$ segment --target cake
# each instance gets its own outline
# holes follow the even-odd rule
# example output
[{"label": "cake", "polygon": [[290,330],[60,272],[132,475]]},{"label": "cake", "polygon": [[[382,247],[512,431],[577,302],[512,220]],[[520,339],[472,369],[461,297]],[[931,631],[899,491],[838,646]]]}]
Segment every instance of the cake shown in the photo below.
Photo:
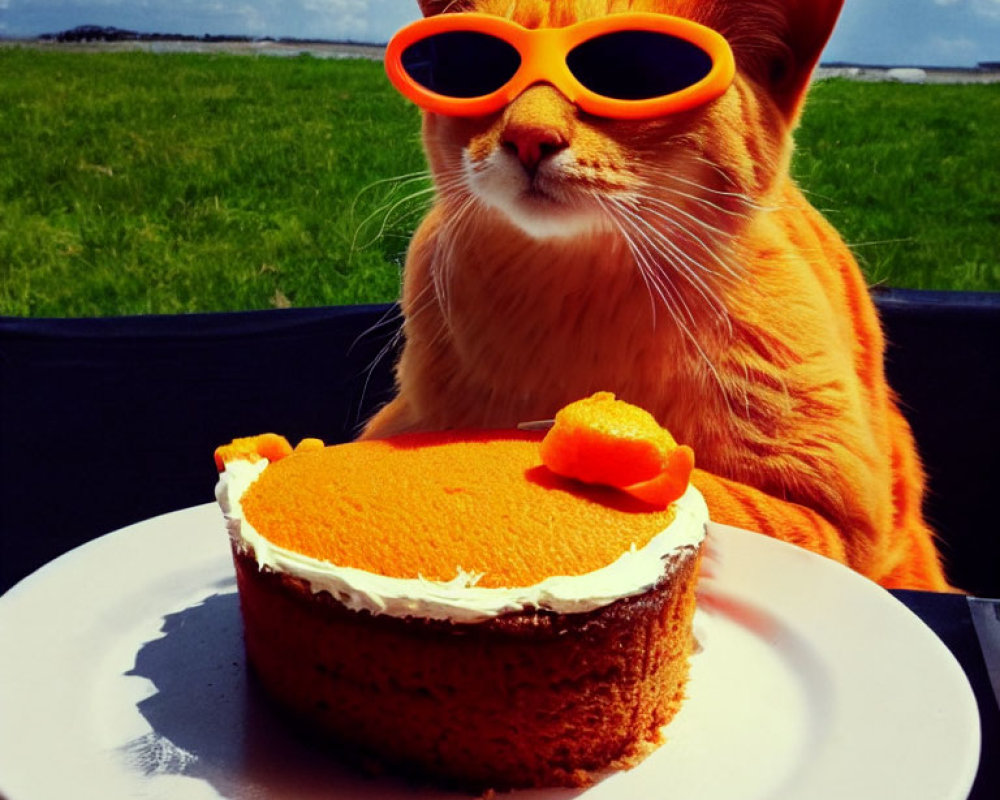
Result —
[{"label": "cake", "polygon": [[693,462],[689,449],[678,446],[646,413],[602,393],[562,410],[550,432],[460,431],[415,434],[325,447],[312,439],[293,449],[275,434],[236,440],[215,453],[221,472],[217,493],[232,545],[249,664],[266,693],[302,724],[336,743],[337,749],[452,785],[476,789],[585,784],[602,771],[633,766],[660,743],[661,729],[681,707],[687,675],[698,568],[707,515],[703,499],[687,482]]}]

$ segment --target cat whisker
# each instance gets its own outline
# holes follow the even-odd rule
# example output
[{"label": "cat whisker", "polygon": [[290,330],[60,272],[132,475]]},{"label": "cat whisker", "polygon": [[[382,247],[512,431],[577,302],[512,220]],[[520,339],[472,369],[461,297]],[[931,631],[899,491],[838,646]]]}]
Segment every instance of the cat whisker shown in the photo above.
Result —
[{"label": "cat whisker", "polygon": [[[755,199],[746,192],[728,191],[711,187],[701,182],[686,178],[675,171],[664,169],[648,168],[644,171],[647,176],[660,178],[662,182],[656,183],[655,187],[661,187],[672,182],[679,183],[697,189],[699,193],[737,201],[745,209],[744,213],[748,214],[753,211],[762,210]],[[732,179],[719,169],[721,175],[726,177],[727,182],[732,182]],[[654,184],[647,182],[646,187],[654,188]],[[695,199],[700,199],[696,196],[691,196]],[[720,209],[728,212],[730,209]],[[697,159],[701,162],[705,159]]]},{"label": "cat whisker", "polygon": [[[352,244],[352,250],[363,249],[370,246],[384,236],[392,218],[398,209],[414,201],[432,197],[437,190],[433,187],[426,187],[410,193],[394,201],[390,201],[377,208],[360,221],[355,229],[355,235]],[[359,243],[359,238],[373,220],[381,216],[381,222],[376,231],[363,242]],[[427,208],[430,204],[429,199],[406,212],[400,219],[425,213]]]},{"label": "cat whisker", "polygon": [[[660,259],[666,258],[672,264],[677,265],[660,248],[652,244],[651,236],[657,241],[669,241],[659,230],[652,226],[621,200],[606,197],[597,199],[632,254],[637,270],[648,289],[654,306],[654,325],[656,300],[658,298],[673,320],[681,334],[691,345],[716,386],[723,401],[732,413],[733,407],[726,386],[718,369],[709,356],[692,328],[698,329],[698,322],[691,309],[661,266]],[[703,298],[725,321],[730,330],[732,330],[728,312],[713,292],[715,303],[703,294]],[[686,274],[686,270],[677,270],[678,274]],[[659,259],[653,254],[659,254]]]},{"label": "cat whisker", "polygon": [[[682,275],[687,270],[679,264],[663,249],[662,244],[673,244],[663,238],[658,230],[651,226],[639,215],[625,205],[617,204],[620,220],[640,239],[630,236],[629,240],[633,246],[633,254],[639,258],[639,265],[649,287],[651,282],[657,289],[657,294],[666,302],[666,294],[671,294],[684,311],[691,324],[696,324],[697,320],[682,295],[678,293],[667,271],[662,268],[664,260],[671,265],[675,274]],[[671,303],[672,313],[676,316],[676,307]],[[703,292],[701,297],[711,304],[709,299]]]},{"label": "cat whisker", "polygon": [[347,353],[351,354],[360,343],[369,336],[374,334],[381,329],[389,326],[404,315],[397,304],[392,304],[378,320],[357,335],[347,349]]},{"label": "cat whisker", "polygon": [[[678,310],[678,304],[682,307],[694,326],[697,327],[697,323],[685,301],[679,296],[664,272],[656,268],[655,260],[652,260],[648,250],[633,238],[629,231],[634,230],[638,232],[634,224],[628,218],[612,212],[611,218],[623,237],[636,262],[638,270],[642,273],[648,270],[649,274],[643,278],[647,286],[654,285],[658,295],[683,336],[692,346],[696,352],[700,361],[704,364],[719,390],[720,395],[728,408],[732,411],[732,405],[721,375],[692,329],[687,324]],[[616,210],[624,210],[619,205]]]},{"label": "cat whisker", "polygon": [[469,189],[467,175],[459,161],[447,169],[438,179],[440,195],[448,205],[453,207],[445,214],[440,241],[447,242],[445,251],[436,252],[429,264],[435,299],[440,309],[445,326],[440,335],[444,335],[451,330],[451,298],[450,287],[452,266],[455,260],[454,253],[457,244],[464,239],[463,230],[470,215],[470,210],[478,204],[475,197]]},{"label": "cat whisker", "polygon": [[[401,224],[413,218],[422,216],[427,212],[437,192],[446,192],[462,188],[464,181],[460,174],[440,176],[434,184],[427,185],[399,196],[400,192],[414,184],[428,184],[432,179],[431,173],[427,170],[373,182],[360,191],[352,203],[351,213],[354,214],[360,198],[375,187],[391,185],[384,202],[357,224],[351,250],[364,249],[385,236],[390,224]],[[379,226],[364,242],[359,242],[362,233],[368,229],[372,222],[381,217]],[[400,208],[405,209],[398,214]]]},{"label": "cat whisker", "polygon": [[[679,274],[684,271],[683,267],[677,264],[670,254],[665,251],[660,240],[665,238],[640,215],[623,203],[618,208],[624,219],[628,221],[630,229],[644,241],[643,250],[649,258],[649,265],[652,274],[664,282],[672,284],[663,268],[663,261],[673,267],[673,272]],[[691,321],[696,321],[689,310],[688,316]]]},{"label": "cat whisker", "polygon": [[432,178],[429,170],[422,170],[416,172],[375,180],[365,186],[358,191],[352,201],[350,208],[351,213],[353,214],[359,201],[367,194],[377,188],[391,184],[395,187],[403,186],[416,181],[428,181]]},{"label": "cat whisker", "polygon": [[[655,197],[643,196],[636,200],[635,208],[659,219],[691,240],[695,244],[714,262],[722,269],[722,274],[699,262],[700,268],[705,272],[721,279],[740,281],[744,276],[744,270],[724,261],[718,252],[721,245],[716,242],[708,243],[682,222],[670,214],[677,214],[723,241],[730,239],[730,234],[701,220],[672,203]],[[650,205],[666,209],[667,213],[647,207]]]},{"label": "cat whisker", "polygon": [[[681,134],[670,139],[668,144],[685,153],[685,160],[706,167],[720,179],[724,185],[737,189],[741,185],[735,176],[715,161],[708,157],[702,152],[700,143],[687,134]],[[644,161],[646,173],[658,172],[668,179],[676,179],[680,177],[675,170],[668,170],[656,164],[660,164],[658,151],[652,151]],[[703,184],[698,187],[713,193],[747,199],[751,199],[746,193],[739,191],[728,192],[724,189],[716,189]],[[689,181],[694,185],[698,185],[695,181]]]},{"label": "cat whisker", "polygon": [[457,207],[447,215],[447,219],[441,240],[448,243],[447,247],[430,261],[430,270],[436,298],[440,307],[446,330],[451,330],[452,311],[450,286],[452,269],[455,262],[455,249],[459,243],[465,240],[465,230],[471,223],[474,217],[472,210],[478,206],[478,202],[471,193],[466,193]]},{"label": "cat whisker", "polygon": [[652,324],[656,328],[658,307],[657,298],[673,317],[674,311],[667,293],[669,281],[661,276],[662,271],[655,264],[645,250],[640,248],[630,231],[634,228],[634,224],[625,218],[621,204],[614,199],[595,193],[595,198],[615,228],[621,235],[634,259],[639,275],[646,287],[650,300]]},{"label": "cat whisker", "polygon": [[[397,349],[403,337],[402,326],[397,326],[393,334],[389,339],[379,350],[363,371],[365,376],[357,406],[355,434],[359,435],[366,421],[360,419],[361,409],[365,406],[365,401],[371,382],[372,377],[376,369],[386,357]],[[392,305],[380,319],[357,337],[349,348],[348,353],[364,338],[379,329],[395,322],[404,316],[398,305]]]},{"label": "cat whisker", "polygon": [[734,177],[714,161],[701,154],[692,154],[693,159],[698,163],[709,168],[731,186],[737,186],[738,183]]},{"label": "cat whisker", "polygon": [[727,208],[704,197],[675,189],[671,188],[668,190],[671,195],[693,201],[700,205],[730,216],[745,219],[750,215],[744,210]]},{"label": "cat whisker", "polygon": [[[667,244],[669,249],[698,272],[707,275],[724,283],[742,282],[744,270],[723,259],[719,252],[724,246],[717,242],[707,242],[679,220],[665,213],[654,210],[640,203],[632,203],[633,212],[656,232],[659,238]],[[710,263],[697,259],[664,231],[652,224],[657,220],[664,223],[668,230],[674,231],[692,245],[697,246],[707,257],[708,261],[718,265],[719,269],[713,268]]]},{"label": "cat whisker", "polygon": [[640,232],[649,244],[662,259],[672,265],[677,273],[688,282],[725,324],[729,334],[732,335],[732,327],[727,308],[719,296],[698,273],[705,271],[703,265],[636,211],[623,205],[621,211],[631,217],[635,224],[635,229]]},{"label": "cat whisker", "polygon": [[648,194],[637,195],[637,206],[662,216],[674,225],[679,225],[676,217],[668,217],[651,210],[650,205],[665,209],[695,225],[699,228],[722,239],[731,238],[731,233],[686,210],[681,206],[664,198]]},{"label": "cat whisker", "polygon": [[[418,321],[420,317],[429,312],[433,313],[440,310],[440,305],[435,288],[432,283],[428,282],[421,289],[417,295],[411,298],[404,315],[405,321],[410,324]],[[427,342],[432,346],[447,339],[448,333],[447,328],[441,326]],[[404,335],[402,329],[399,334]]]},{"label": "cat whisker", "polygon": [[598,203],[605,211],[606,216],[610,219],[613,225],[619,232],[633,256],[638,272],[646,287],[650,301],[652,325],[656,328],[658,304],[655,296],[659,296],[662,303],[669,308],[669,303],[663,295],[663,289],[658,282],[654,281],[652,275],[653,270],[649,268],[645,257],[638,249],[630,234],[625,228],[625,223],[621,220],[619,215],[612,210],[607,208],[602,197],[597,196]]},{"label": "cat whisker", "polygon": [[[749,219],[753,213],[765,210],[758,202],[745,193],[725,191],[712,188],[698,182],[673,173],[664,172],[662,177],[664,181],[655,187],[647,184],[648,189],[661,188],[674,195],[682,197],[731,216]],[[676,183],[695,189],[695,193],[685,192],[670,185]],[[729,207],[719,204],[726,199],[737,207]],[[720,202],[714,202],[714,198],[718,198]]]}]

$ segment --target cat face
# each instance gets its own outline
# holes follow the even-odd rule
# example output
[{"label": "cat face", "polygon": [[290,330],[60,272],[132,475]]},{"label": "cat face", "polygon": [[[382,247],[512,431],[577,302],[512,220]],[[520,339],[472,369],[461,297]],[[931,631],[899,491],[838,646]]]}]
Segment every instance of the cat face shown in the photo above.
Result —
[{"label": "cat face", "polygon": [[776,178],[784,174],[789,148],[788,134],[798,110],[804,84],[839,8],[839,2],[776,0],[696,2],[657,0],[426,0],[422,4],[425,14],[467,10],[505,16],[527,27],[560,26],[620,11],[651,11],[687,17],[720,31],[730,42],[738,62],[738,78],[722,98],[694,110],[645,121],[610,120],[583,113],[553,87],[543,82],[530,87],[498,113],[472,119],[426,114],[424,130],[426,147],[442,198],[464,208],[472,203],[535,239],[622,233],[643,258],[659,261],[666,250],[713,249],[745,219],[750,208],[763,203]]},{"label": "cat face", "polygon": [[473,129],[461,148],[461,169],[470,193],[485,206],[507,217],[514,225],[535,238],[573,236],[606,230],[610,224],[603,205],[614,197],[631,192],[639,180],[630,153],[604,129],[581,118],[565,98],[551,86],[539,85],[531,88],[512,102],[497,119],[477,130]]}]

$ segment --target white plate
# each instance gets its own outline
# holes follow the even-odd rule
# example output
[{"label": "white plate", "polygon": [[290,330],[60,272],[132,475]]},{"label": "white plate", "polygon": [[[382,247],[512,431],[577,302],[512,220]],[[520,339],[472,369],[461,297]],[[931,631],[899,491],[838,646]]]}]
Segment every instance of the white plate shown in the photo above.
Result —
[{"label": "white plate", "polygon": [[[217,507],[211,504],[164,515],[102,537],[52,562],[0,598],[0,792],[9,800],[160,798],[175,800],[447,797],[445,793],[384,778],[361,777],[300,740],[273,715],[245,674],[237,599],[228,543]],[[935,635],[891,595],[838,564],[756,534],[712,526],[710,578],[703,578],[695,624],[702,650],[693,657],[687,701],[667,731],[667,743],[635,769],[611,775],[588,789],[516,792],[517,800],[584,796],[586,800],[656,797],[739,800],[768,798],[948,800],[967,797],[979,760],[978,710],[963,671]]]}]

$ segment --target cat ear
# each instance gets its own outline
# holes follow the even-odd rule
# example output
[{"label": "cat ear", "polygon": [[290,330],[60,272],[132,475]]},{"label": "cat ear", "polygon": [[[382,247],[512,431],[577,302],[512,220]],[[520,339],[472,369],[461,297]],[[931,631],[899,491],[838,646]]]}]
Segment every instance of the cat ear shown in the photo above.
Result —
[{"label": "cat ear", "polygon": [[442,13],[446,11],[455,11],[466,10],[469,4],[468,0],[418,0],[419,7],[425,17],[431,16]]},{"label": "cat ear", "polygon": [[784,0],[787,28],[786,48],[774,57],[768,67],[767,79],[774,97],[790,122],[794,123],[798,118],[814,70],[818,64],[821,54],[833,31],[845,0]]}]

